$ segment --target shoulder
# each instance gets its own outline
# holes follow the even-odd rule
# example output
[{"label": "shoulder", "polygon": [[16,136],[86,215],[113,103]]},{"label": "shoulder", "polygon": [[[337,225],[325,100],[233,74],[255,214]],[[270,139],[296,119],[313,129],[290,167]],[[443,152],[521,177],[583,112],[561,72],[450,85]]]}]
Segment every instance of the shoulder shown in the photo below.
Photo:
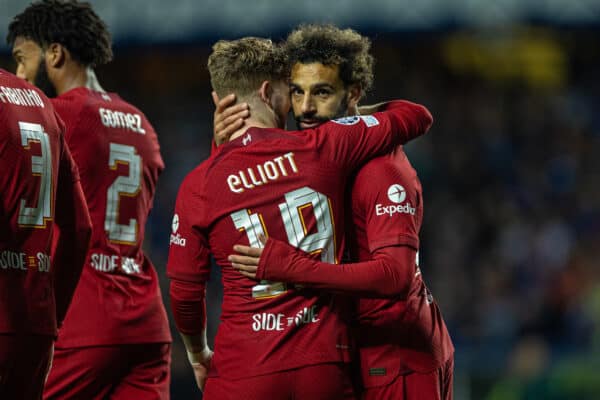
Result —
[{"label": "shoulder", "polygon": [[17,76],[5,70],[0,69],[0,85],[5,86],[3,85],[9,86],[14,88],[18,88],[37,89],[32,85],[26,81],[17,77]]},{"label": "shoulder", "polygon": [[416,172],[400,145],[395,151],[389,154],[375,158],[366,163],[357,173],[353,185],[353,191],[354,195],[363,194],[370,190],[375,191],[384,191],[395,185],[400,185],[404,190],[414,193],[421,191],[421,186]]},{"label": "shoulder", "polygon": [[181,183],[179,190],[180,194],[188,193],[192,194],[195,193],[199,193],[202,189],[205,179],[207,167],[207,163],[209,162],[210,158],[200,164],[187,174]]},{"label": "shoulder", "polygon": [[70,91],[51,100],[57,112],[67,125],[68,126],[74,123],[75,121],[86,108],[89,100],[84,94],[78,93],[74,93],[74,91]]},{"label": "shoulder", "polygon": [[0,112],[4,109],[9,109],[13,107],[23,107],[24,109],[45,111],[52,112],[53,108],[52,103],[40,89],[20,78],[6,71],[0,69],[0,103],[3,107],[0,107]]},{"label": "shoulder", "polygon": [[137,113],[145,117],[142,111],[136,106],[132,103],[126,100],[124,100],[121,96],[116,93],[105,93],[103,99],[109,104],[113,104],[118,107],[133,113]]}]

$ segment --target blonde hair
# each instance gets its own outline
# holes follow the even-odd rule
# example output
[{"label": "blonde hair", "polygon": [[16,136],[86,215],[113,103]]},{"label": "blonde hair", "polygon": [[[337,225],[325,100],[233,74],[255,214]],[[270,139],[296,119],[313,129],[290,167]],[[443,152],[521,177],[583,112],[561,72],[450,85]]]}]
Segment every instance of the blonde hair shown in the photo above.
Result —
[{"label": "blonde hair", "polygon": [[233,41],[221,40],[213,45],[213,51],[208,59],[208,68],[210,75],[212,87],[221,98],[233,92],[239,97],[245,97],[257,92],[263,81],[288,80],[289,68],[287,58],[281,48],[268,39],[253,37],[246,37]]}]

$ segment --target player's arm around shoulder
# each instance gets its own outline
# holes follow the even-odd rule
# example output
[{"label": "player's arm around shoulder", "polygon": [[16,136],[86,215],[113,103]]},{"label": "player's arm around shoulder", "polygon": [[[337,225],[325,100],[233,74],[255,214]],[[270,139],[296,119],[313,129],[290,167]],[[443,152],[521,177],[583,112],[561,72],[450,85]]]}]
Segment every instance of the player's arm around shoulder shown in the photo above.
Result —
[{"label": "player's arm around shoulder", "polygon": [[381,115],[381,113],[387,114],[394,128],[406,136],[401,139],[401,145],[428,132],[433,123],[433,117],[429,110],[423,105],[405,100],[394,100],[378,104],[377,107],[377,112],[373,114],[376,117]]},{"label": "player's arm around shoulder", "polygon": [[330,159],[342,164],[342,168],[353,169],[374,157],[391,151],[398,145],[403,144],[426,133],[431,125],[433,120],[431,115],[425,107],[414,103],[402,100],[387,102],[385,106],[380,107],[386,110],[370,115],[357,115],[336,119],[323,124],[315,129],[316,135],[316,143],[323,158]]}]

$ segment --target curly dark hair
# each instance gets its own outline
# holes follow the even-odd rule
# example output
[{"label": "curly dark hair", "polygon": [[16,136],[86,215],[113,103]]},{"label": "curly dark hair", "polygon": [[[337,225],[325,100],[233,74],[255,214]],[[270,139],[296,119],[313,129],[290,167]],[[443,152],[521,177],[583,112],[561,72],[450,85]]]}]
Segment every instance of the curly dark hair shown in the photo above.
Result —
[{"label": "curly dark hair", "polygon": [[342,29],[330,24],[310,24],[308,25],[301,25],[289,34],[284,44],[289,59],[292,65],[299,63],[303,64],[317,62],[326,65],[338,65],[340,70],[340,76],[345,85],[354,84],[359,84],[364,92],[372,87],[374,77],[373,73],[374,57],[369,53],[371,44],[370,39],[351,29]]},{"label": "curly dark hair", "polygon": [[53,43],[58,43],[66,47],[74,59],[84,65],[93,67],[111,62],[113,55],[111,45],[111,37],[106,25],[93,10],[90,4],[86,2],[79,2],[75,0],[42,0],[33,3],[21,13],[14,17],[9,26],[7,38],[7,43],[12,46],[19,35],[35,42],[43,49]]}]

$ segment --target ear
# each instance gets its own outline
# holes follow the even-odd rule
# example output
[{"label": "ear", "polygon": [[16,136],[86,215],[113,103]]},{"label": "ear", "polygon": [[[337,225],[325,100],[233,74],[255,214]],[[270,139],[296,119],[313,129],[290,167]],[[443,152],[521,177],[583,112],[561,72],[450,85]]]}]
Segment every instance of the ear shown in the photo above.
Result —
[{"label": "ear", "polygon": [[273,91],[271,83],[269,81],[265,80],[266,81],[263,81],[260,87],[259,92],[261,100],[266,104],[270,106],[272,93]]},{"label": "ear", "polygon": [[51,43],[46,50],[45,55],[46,62],[48,67],[56,68],[60,68],[64,64],[67,59],[69,55],[68,50],[62,45],[58,43]]},{"label": "ear", "polygon": [[347,93],[347,100],[348,108],[354,109],[358,104],[362,96],[362,88],[357,84],[353,84],[349,86],[349,89]]}]

